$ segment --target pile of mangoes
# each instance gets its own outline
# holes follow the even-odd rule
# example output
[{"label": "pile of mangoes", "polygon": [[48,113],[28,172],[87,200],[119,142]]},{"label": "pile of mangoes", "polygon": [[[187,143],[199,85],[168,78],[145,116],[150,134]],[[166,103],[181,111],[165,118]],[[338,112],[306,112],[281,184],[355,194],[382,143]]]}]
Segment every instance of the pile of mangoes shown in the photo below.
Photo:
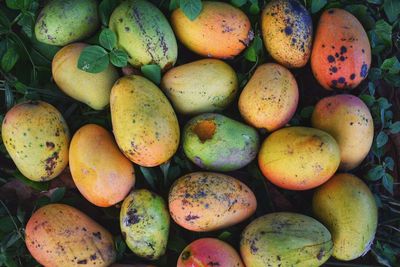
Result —
[{"label": "pile of mangoes", "polygon": [[[206,232],[223,229],[250,218],[257,208],[256,196],[246,184],[222,172],[238,170],[257,158],[260,169],[265,178],[277,186],[288,190],[315,190],[312,206],[316,219],[300,214],[283,212],[267,214],[252,221],[241,234],[240,255],[228,243],[212,238],[199,239],[188,245],[181,253],[176,266],[244,266],[251,267],[274,266],[320,266],[331,256],[346,261],[359,257],[367,252],[374,238],[377,225],[377,209],[372,193],[360,179],[346,172],[358,166],[370,150],[374,132],[373,121],[366,105],[358,97],[348,94],[340,94],[320,99],[312,115],[312,127],[286,127],[298,107],[299,97],[298,85],[289,68],[303,68],[311,57],[311,68],[316,79],[326,90],[355,88],[367,76],[371,61],[371,48],[366,34],[358,19],[343,9],[328,9],[322,13],[314,37],[311,15],[297,0],[272,0],[264,7],[260,20],[265,48],[276,62],[259,65],[241,91],[236,73],[223,59],[233,59],[248,46],[253,37],[250,21],[244,12],[228,3],[212,1],[204,2],[199,16],[192,21],[179,8],[172,12],[169,21],[157,7],[145,0],[126,0],[119,4],[111,15],[109,27],[117,36],[118,47],[128,52],[130,65],[135,68],[148,64],[158,64],[164,72],[160,87],[139,74],[120,77],[120,70],[110,64],[107,69],[99,73],[89,73],[76,67],[80,54],[87,44],[78,41],[86,39],[100,27],[96,0],[52,0],[43,9],[36,20],[35,35],[40,42],[64,47],[55,55],[52,64],[53,80],[65,94],[97,110],[110,109],[113,133],[93,123],[84,126],[70,136],[68,126],[59,111],[50,104],[40,101],[20,103],[9,110],[2,124],[2,137],[7,150],[21,173],[33,181],[47,181],[58,176],[68,165],[77,188],[88,201],[100,207],[109,207],[122,201],[120,216],[120,229],[126,243],[133,253],[148,260],[156,260],[166,252],[171,217],[179,226],[191,231]],[[63,204],[50,204],[37,210],[26,225],[26,245],[35,259],[45,266],[109,266],[115,262],[116,252],[111,233],[77,209]],[[145,167],[154,167],[169,161],[180,145],[187,157],[202,171],[187,174],[174,181],[167,200],[146,189],[133,189],[135,182],[133,163]],[[177,66],[178,48],[176,38],[192,52],[208,58]],[[234,103],[236,99],[243,123],[218,113]],[[192,118],[181,128],[176,113]],[[259,129],[269,132],[268,137],[260,143]]]}]

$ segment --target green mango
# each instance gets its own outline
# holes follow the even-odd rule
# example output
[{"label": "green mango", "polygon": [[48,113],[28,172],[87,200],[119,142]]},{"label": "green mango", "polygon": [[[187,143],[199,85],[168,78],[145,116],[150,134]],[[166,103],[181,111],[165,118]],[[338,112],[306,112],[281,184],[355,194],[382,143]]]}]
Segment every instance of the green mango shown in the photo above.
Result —
[{"label": "green mango", "polygon": [[169,23],[163,14],[159,9],[149,2],[144,0],[129,0],[121,3],[113,12],[110,18],[109,28],[115,32],[118,38],[118,46],[126,51],[129,56],[128,62],[135,67],[140,67],[149,64],[158,64],[164,70],[171,68],[175,64],[177,57],[177,44],[175,36]]},{"label": "green mango", "polygon": [[242,168],[249,163],[256,157],[259,147],[259,139],[257,131],[251,127],[222,115],[211,113],[207,113],[195,117],[188,122],[184,129],[183,142],[183,148],[186,155],[190,160],[203,169],[219,171],[230,171]]},{"label": "green mango", "polygon": [[38,16],[35,26],[35,35],[37,40],[43,43],[52,45],[63,46],[69,43],[86,38],[95,32],[99,26],[99,20],[97,4],[96,0],[52,0],[44,7]]}]

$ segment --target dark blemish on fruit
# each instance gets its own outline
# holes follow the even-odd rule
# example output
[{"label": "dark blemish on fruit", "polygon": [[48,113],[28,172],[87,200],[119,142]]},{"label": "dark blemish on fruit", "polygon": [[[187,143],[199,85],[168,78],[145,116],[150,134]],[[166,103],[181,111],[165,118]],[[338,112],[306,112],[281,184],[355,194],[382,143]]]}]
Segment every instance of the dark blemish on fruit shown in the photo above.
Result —
[{"label": "dark blemish on fruit", "polygon": [[121,24],[123,22],[123,18],[119,18],[118,20]]},{"label": "dark blemish on fruit", "polygon": [[129,32],[130,30],[130,28],[128,27],[126,27],[124,28],[126,32]]},{"label": "dark blemish on fruit", "polygon": [[352,122],[350,122],[351,127],[354,123]]},{"label": "dark blemish on fruit", "polygon": [[355,79],[355,74],[354,73],[350,75],[350,79],[353,80]]},{"label": "dark blemish on fruit", "polygon": [[329,70],[334,73],[338,72],[337,71],[337,67],[331,67]]},{"label": "dark blemish on fruit", "polygon": [[321,248],[319,252],[316,257],[317,257],[318,260],[321,260],[323,258],[324,254],[325,254],[323,249]]},{"label": "dark blemish on fruit", "polygon": [[258,251],[258,249],[255,244],[255,240],[253,240],[255,239],[251,240],[250,248],[253,255],[254,254]]},{"label": "dark blemish on fruit", "polygon": [[340,61],[345,61],[345,57],[344,56],[340,56],[339,60],[340,58]]},{"label": "dark blemish on fruit", "polygon": [[81,229],[86,232],[88,230],[84,227]]},{"label": "dark blemish on fruit", "polygon": [[200,217],[196,215],[192,215],[190,214],[186,216],[185,219],[186,221],[190,221],[195,220],[199,218]]},{"label": "dark blemish on fruit", "polygon": [[365,50],[364,49],[360,50],[363,52],[361,53],[365,53]]},{"label": "dark blemish on fruit", "polygon": [[331,63],[335,61],[335,58],[331,55],[330,54],[327,58],[329,63]]},{"label": "dark blemish on fruit", "polygon": [[87,260],[85,259],[83,260],[81,260],[77,261],[77,264],[87,264]]},{"label": "dark blemish on fruit", "polygon": [[209,266],[219,266],[221,265],[217,262],[211,262],[211,261],[206,264]]},{"label": "dark blemish on fruit", "polygon": [[343,77],[339,77],[338,82],[339,83],[345,83],[345,78]]},{"label": "dark blemish on fruit", "polygon": [[297,39],[296,38],[292,38],[292,42],[294,45],[297,41]]},{"label": "dark blemish on fruit", "polygon": [[334,10],[332,9],[328,11],[328,14],[333,14],[334,12]]},{"label": "dark blemish on fruit", "polygon": [[189,259],[190,255],[191,257],[191,253],[189,251],[185,251],[184,253],[183,251],[181,258],[183,259],[181,260],[185,260]]},{"label": "dark blemish on fruit", "polygon": [[360,76],[364,78],[367,76],[368,70],[368,65],[364,63],[361,68]]},{"label": "dark blemish on fruit", "polygon": [[347,52],[347,48],[344,46],[343,45],[340,49],[340,53],[343,54]]},{"label": "dark blemish on fruit", "polygon": [[54,149],[55,145],[53,142],[46,142],[46,147],[50,149]]},{"label": "dark blemish on fruit", "polygon": [[96,260],[97,258],[96,252],[95,254],[91,255],[90,256],[90,260]]},{"label": "dark blemish on fruit", "polygon": [[132,209],[127,212],[127,216],[125,217],[124,222],[126,226],[129,226],[133,224],[137,224],[140,220],[140,216],[137,213],[137,209]]},{"label": "dark blemish on fruit", "polygon": [[337,84],[337,80],[332,80],[331,83],[332,81],[332,86],[336,86]]},{"label": "dark blemish on fruit", "polygon": [[286,26],[284,30],[286,35],[291,35],[293,32],[292,28],[290,26]]},{"label": "dark blemish on fruit", "polygon": [[339,57],[339,53],[336,53],[335,56],[337,59]]},{"label": "dark blemish on fruit", "polygon": [[58,152],[54,152],[50,157],[46,159],[45,164],[45,169],[47,173],[48,176],[52,175],[55,168],[57,164],[57,160],[59,157]]},{"label": "dark blemish on fruit", "polygon": [[325,46],[326,45],[322,44],[322,48],[325,48]]},{"label": "dark blemish on fruit", "polygon": [[92,233],[94,237],[98,238],[100,241],[102,239],[101,234],[100,232],[96,232]]}]

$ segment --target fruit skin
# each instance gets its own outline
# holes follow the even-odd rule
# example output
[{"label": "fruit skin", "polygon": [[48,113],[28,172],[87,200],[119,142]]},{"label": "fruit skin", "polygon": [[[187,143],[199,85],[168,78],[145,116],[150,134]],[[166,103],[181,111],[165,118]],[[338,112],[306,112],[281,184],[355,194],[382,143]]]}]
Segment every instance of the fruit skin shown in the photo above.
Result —
[{"label": "fruit skin", "polygon": [[120,223],[121,231],[127,245],[136,255],[152,260],[158,259],[160,257],[165,253],[168,239],[170,220],[169,214],[164,200],[159,196],[145,189],[141,189],[139,190],[135,190],[126,197],[121,207],[120,216]]},{"label": "fruit skin", "polygon": [[312,123],[313,127],[320,129],[332,135],[338,143],[341,155],[341,163],[339,168],[342,170],[349,170],[355,168],[362,162],[369,152],[373,142],[374,130],[373,120],[369,110],[362,100],[355,96],[345,94],[322,98],[316,105],[312,115]]},{"label": "fruit skin", "polygon": [[259,139],[257,131],[251,127],[222,115],[214,113],[205,113],[197,116],[191,119],[185,126],[183,136],[183,150],[187,157],[195,164],[204,169],[218,171],[231,171],[239,169],[245,166],[253,160],[257,155],[259,147]]},{"label": "fruit skin", "polygon": [[222,174],[209,172],[194,172],[183,176],[174,182],[170,190],[169,197],[169,208],[171,216],[177,224],[184,228],[192,231],[201,232],[212,231],[222,229],[233,225],[245,220],[255,212],[257,206],[257,202],[253,193],[245,184],[230,176]]},{"label": "fruit skin", "polygon": [[340,162],[340,152],[339,147],[334,138],[327,133],[317,129],[305,127],[288,127],[276,131],[267,137],[261,147],[258,160],[260,168],[263,174],[269,181],[282,188],[293,190],[307,190],[318,186],[327,181],[336,171]]},{"label": "fruit skin", "polygon": [[93,124],[87,124],[79,129],[74,135],[71,141],[69,153],[69,161],[70,169],[74,182],[81,193],[86,199],[95,205],[102,207],[109,207],[123,200],[135,183],[135,177],[132,163],[120,152],[111,134],[105,129],[100,126]]},{"label": "fruit skin", "polygon": [[315,36],[311,58],[311,65],[314,76],[325,89],[351,89],[356,87],[366,78],[371,62],[371,49],[367,34],[359,21],[350,13],[342,9],[333,8],[324,11],[321,16],[318,24]]},{"label": "fruit skin", "polygon": [[192,267],[215,266],[245,267],[240,257],[236,251],[228,244],[215,238],[202,238],[196,240],[188,245],[182,252],[178,258],[177,267]]},{"label": "fruit skin", "polygon": [[173,104],[176,111],[183,114],[188,115],[197,114],[207,112],[221,111],[227,107],[235,98],[238,88],[238,80],[235,71],[226,63],[220,60],[214,59],[203,59],[176,67],[168,71],[163,77],[161,83],[161,87]]},{"label": "fruit skin", "polygon": [[273,0],[266,6],[262,13],[261,18],[262,33],[265,46],[270,55],[279,63],[289,68],[295,67],[296,68],[303,67],[307,63],[311,53],[313,29],[312,24],[312,19],[307,9],[296,0]]},{"label": "fruit skin", "polygon": [[107,69],[99,73],[89,73],[82,70],[78,69],[77,65],[80,54],[87,44],[81,43],[74,43],[66,46],[59,50],[53,59],[52,64],[52,72],[54,80],[60,89],[69,96],[77,100],[86,104],[96,110],[103,110],[109,103],[111,89],[114,83],[118,78],[118,72],[110,63]]},{"label": "fruit skin", "polygon": [[316,220],[310,217],[300,214],[284,212],[277,212],[268,214],[258,218],[249,224],[242,233],[240,248],[243,261],[247,267],[272,266],[284,266],[315,267],[320,266],[327,261],[332,253],[332,242],[331,235],[326,227]]},{"label": "fruit skin", "polygon": [[18,169],[22,174],[31,180],[36,181],[47,181],[52,179],[59,175],[68,164],[69,136],[69,129],[64,119],[58,110],[48,103],[41,101],[28,101],[16,105],[8,111],[3,121],[2,128],[2,139],[7,150]]},{"label": "fruit skin", "polygon": [[158,64],[164,70],[171,68],[175,63],[177,59],[177,45],[174,33],[168,21],[160,10],[155,6],[149,2],[144,0],[129,0],[121,3],[113,12],[110,18],[109,27],[115,32],[118,37],[118,46],[126,51],[129,56],[128,62],[135,67],[140,67],[149,64]]},{"label": "fruit skin", "polygon": [[351,174],[343,173],[334,176],[326,183],[315,191],[313,199],[313,209],[314,213],[319,219],[331,232],[334,246],[333,255],[336,259],[347,261],[355,259],[367,253],[369,250],[374,238],[377,226],[378,216],[378,212],[374,197],[369,189],[362,180]]},{"label": "fruit skin", "polygon": [[25,232],[26,246],[34,258],[41,264],[47,267],[78,266],[108,266],[114,262],[116,257],[116,253],[112,236],[108,231],[85,214],[73,207],[62,204],[50,204],[41,208],[34,213],[27,223]]},{"label": "fruit skin", "polygon": [[238,107],[242,116],[247,123],[257,128],[263,128],[271,132],[284,126],[291,119],[295,112],[298,104],[299,94],[297,83],[294,77],[289,70],[282,66],[274,63],[268,63],[259,66],[243,90],[239,98]]},{"label": "fruit skin", "polygon": [[243,51],[252,39],[253,35],[250,22],[247,16],[239,9],[227,3],[208,1],[204,1],[201,13],[195,20],[191,21],[183,12],[180,8],[176,9],[171,16],[171,23],[177,37],[187,48],[200,55],[208,57],[225,59],[234,57]]},{"label": "fruit skin", "polygon": [[174,154],[178,147],[180,135],[180,131],[176,115],[170,103],[160,89],[144,77],[133,75],[123,77],[117,81],[112,89],[110,101],[111,113],[113,130],[118,146],[128,159],[139,165],[147,167],[151,167],[159,165],[170,159]]},{"label": "fruit skin", "polygon": [[35,35],[37,40],[44,43],[52,45],[62,46],[75,41],[87,38],[96,31],[100,24],[98,13],[97,2],[94,0],[52,0],[45,6],[39,14],[35,26]]}]

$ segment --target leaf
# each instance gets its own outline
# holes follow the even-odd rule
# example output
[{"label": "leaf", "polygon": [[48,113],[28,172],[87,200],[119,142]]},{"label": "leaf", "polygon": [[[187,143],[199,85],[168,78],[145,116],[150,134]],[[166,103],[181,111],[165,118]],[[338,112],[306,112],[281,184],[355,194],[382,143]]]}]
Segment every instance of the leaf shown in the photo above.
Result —
[{"label": "leaf", "polygon": [[101,21],[104,26],[108,26],[109,20],[111,15],[113,11],[116,7],[118,5],[118,1],[112,0],[102,0],[100,4],[99,5],[99,14]]},{"label": "leaf", "polygon": [[101,32],[99,36],[99,41],[100,45],[109,50],[112,50],[116,47],[117,43],[117,37],[115,33],[111,30],[108,28],[104,28]]},{"label": "leaf", "polygon": [[380,67],[381,69],[386,71],[391,74],[398,74],[400,71],[400,63],[396,56],[393,56],[393,57],[385,59],[383,63],[382,63]]},{"label": "leaf", "polygon": [[55,203],[60,201],[64,196],[66,191],[66,188],[64,187],[61,187],[53,189],[54,190],[51,195],[50,198],[51,203]]},{"label": "leaf", "polygon": [[6,52],[3,56],[1,60],[1,67],[5,72],[9,72],[15,65],[19,58],[19,55],[17,51],[14,46],[10,46]]},{"label": "leaf", "polygon": [[196,19],[201,12],[202,8],[202,4],[201,0],[179,0],[179,4],[180,8],[186,16],[187,17],[192,21]]},{"label": "leaf", "polygon": [[160,84],[161,78],[161,69],[159,65],[153,64],[149,64],[151,65],[145,65],[141,67],[141,71],[145,77],[152,81],[154,83],[158,85]]},{"label": "leaf", "polygon": [[17,170],[12,174],[13,176],[14,177],[29,187],[39,191],[43,191],[48,190],[49,186],[49,182],[36,182],[31,180],[27,178],[23,175]]},{"label": "leaf", "polygon": [[311,116],[314,110],[314,106],[308,106],[306,107],[305,107],[301,110],[300,115],[303,119],[309,119]]},{"label": "leaf", "polygon": [[373,96],[365,94],[363,94],[359,96],[360,99],[369,107],[370,107],[374,104],[375,100],[375,98]]},{"label": "leaf", "polygon": [[375,25],[375,21],[373,17],[368,13],[368,7],[365,5],[359,4],[356,4],[352,5],[348,5],[344,8],[348,11],[354,15],[362,24],[366,30],[368,30],[372,29]]},{"label": "leaf", "polygon": [[400,75],[396,74],[394,74],[388,73],[384,75],[384,80],[389,84],[395,87],[400,87]]},{"label": "leaf", "polygon": [[371,181],[376,181],[381,179],[385,173],[385,171],[382,165],[378,165],[369,170],[366,176],[366,180],[367,179]]},{"label": "leaf", "polygon": [[400,133],[400,121],[398,121],[396,122],[391,124],[389,128],[391,133],[393,134],[397,134]]},{"label": "leaf", "polygon": [[391,174],[386,173],[385,174],[382,179],[382,183],[384,187],[387,191],[393,195],[393,190],[394,180],[393,176],[389,175]]},{"label": "leaf", "polygon": [[399,16],[400,12],[400,1],[398,0],[385,0],[383,6],[384,11],[389,21],[390,22],[392,23],[396,21],[396,20]]},{"label": "leaf", "polygon": [[393,171],[394,167],[394,161],[392,157],[387,157],[384,159],[385,167],[385,168],[389,168],[388,169]]},{"label": "leaf", "polygon": [[311,11],[313,14],[318,12],[327,4],[327,0],[312,0],[311,7]]},{"label": "leaf", "polygon": [[256,35],[254,39],[250,45],[246,50],[244,55],[247,60],[252,62],[256,62],[263,50],[263,45],[261,37],[258,35]]},{"label": "leaf", "polygon": [[17,24],[21,26],[23,31],[27,36],[31,38],[33,36],[34,20],[34,16],[33,14],[29,12],[30,13],[23,13],[21,18],[19,19]]},{"label": "leaf", "polygon": [[388,98],[382,97],[381,97],[377,99],[377,101],[379,105],[380,109],[386,110],[390,108],[392,106],[387,99]]},{"label": "leaf", "polygon": [[4,85],[5,91],[5,98],[6,106],[7,110],[11,109],[14,105],[15,103],[14,96],[8,83],[6,81]]},{"label": "leaf", "polygon": [[6,4],[8,8],[15,10],[25,10],[29,8],[32,2],[32,0],[6,0]]},{"label": "leaf", "polygon": [[247,0],[231,0],[230,3],[235,6],[238,7],[242,7],[245,3],[246,5]]},{"label": "leaf", "polygon": [[374,96],[375,94],[375,86],[373,82],[369,82],[368,85],[368,89],[371,96]]},{"label": "leaf", "polygon": [[91,73],[98,73],[103,71],[107,68],[109,63],[109,59],[107,51],[103,48],[99,46],[95,45],[93,46],[88,46],[83,49],[78,60],[78,68],[84,71]]},{"label": "leaf", "polygon": [[372,81],[376,81],[381,79],[382,75],[382,70],[380,68],[376,68],[374,67],[369,70],[368,78]]},{"label": "leaf", "polygon": [[168,249],[173,251],[177,253],[181,253],[184,248],[185,248],[187,244],[185,240],[179,235],[175,234],[171,234],[168,241],[167,245]]},{"label": "leaf", "polygon": [[179,0],[170,0],[169,7],[169,11],[172,11],[178,8],[179,8]]},{"label": "leaf", "polygon": [[148,183],[152,188],[154,190],[158,189],[157,188],[156,183],[157,185],[157,175],[155,171],[151,168],[148,168],[140,166],[140,169],[144,177]]},{"label": "leaf", "polygon": [[117,236],[115,240],[115,246],[117,254],[117,260],[118,260],[122,259],[124,254],[126,250],[126,245],[124,241],[121,237],[122,236]]},{"label": "leaf", "polygon": [[228,231],[223,231],[218,237],[218,239],[223,240],[224,240],[224,241],[229,239],[232,235],[232,233]]},{"label": "leaf", "polygon": [[383,147],[388,141],[388,137],[386,133],[382,131],[381,131],[376,138],[376,144],[378,148]]},{"label": "leaf", "polygon": [[258,2],[256,3],[252,3],[249,8],[249,13],[253,15],[257,15],[260,11],[260,8]]},{"label": "leaf", "polygon": [[2,12],[4,11],[0,9],[0,25],[4,28],[8,30],[9,26],[10,26],[10,22],[8,18],[4,12]]},{"label": "leaf", "polygon": [[119,49],[115,49],[110,52],[110,60],[113,65],[117,67],[123,67],[127,66],[128,62],[128,54],[123,50]]},{"label": "leaf", "polygon": [[375,33],[386,47],[391,47],[392,45],[392,26],[387,23],[386,21],[382,20],[378,20],[375,25]]}]

